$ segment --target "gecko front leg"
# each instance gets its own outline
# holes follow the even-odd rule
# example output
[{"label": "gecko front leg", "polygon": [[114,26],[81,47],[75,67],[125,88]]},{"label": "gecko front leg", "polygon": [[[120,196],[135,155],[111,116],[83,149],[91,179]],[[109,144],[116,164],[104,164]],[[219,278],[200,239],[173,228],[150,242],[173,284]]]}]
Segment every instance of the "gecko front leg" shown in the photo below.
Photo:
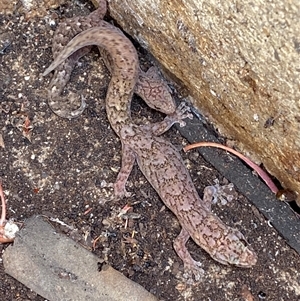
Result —
[{"label": "gecko front leg", "polygon": [[124,143],[122,143],[122,157],[121,168],[119,172],[116,180],[114,184],[114,193],[117,198],[129,197],[132,193],[127,192],[125,186],[129,176],[132,170],[135,160],[135,156],[131,149]]},{"label": "gecko front leg", "polygon": [[145,131],[150,132],[155,136],[159,136],[171,128],[172,124],[179,123],[181,127],[185,125],[185,122],[182,120],[187,118],[192,119],[193,117],[194,116],[190,113],[190,109],[183,101],[177,108],[174,113],[170,114],[165,117],[163,121],[148,125],[142,126],[141,129]]},{"label": "gecko front leg", "polygon": [[190,254],[186,246],[186,243],[190,237],[190,235],[187,230],[186,231],[183,227],[180,233],[176,238],[174,242],[173,246],[175,250],[178,255],[182,260],[184,264],[184,278],[186,278],[191,283],[194,275],[195,280],[198,281],[200,280],[204,273],[204,271],[201,267],[201,263],[197,261],[194,260]]}]

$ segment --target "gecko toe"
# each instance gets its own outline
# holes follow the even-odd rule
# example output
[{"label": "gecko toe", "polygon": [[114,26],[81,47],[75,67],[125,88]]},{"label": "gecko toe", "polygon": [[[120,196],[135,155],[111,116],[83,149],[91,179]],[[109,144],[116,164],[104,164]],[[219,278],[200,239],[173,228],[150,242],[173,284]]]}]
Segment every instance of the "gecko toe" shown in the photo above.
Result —
[{"label": "gecko toe", "polygon": [[201,267],[201,263],[196,261],[192,262],[194,263],[188,264],[186,263],[184,266],[184,272],[183,276],[188,284],[193,284],[196,282],[200,281],[202,277],[203,277],[205,272],[204,271]]}]

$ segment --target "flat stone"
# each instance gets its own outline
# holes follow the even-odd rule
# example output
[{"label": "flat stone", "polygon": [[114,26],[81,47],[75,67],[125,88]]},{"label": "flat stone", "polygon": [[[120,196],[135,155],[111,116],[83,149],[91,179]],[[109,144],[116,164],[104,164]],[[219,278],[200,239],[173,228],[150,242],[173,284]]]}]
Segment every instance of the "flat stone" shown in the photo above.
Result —
[{"label": "flat stone", "polygon": [[58,233],[40,216],[35,216],[25,221],[24,226],[17,236],[13,244],[6,249],[3,257],[4,271],[43,297],[50,301],[80,301],[85,300],[94,301],[112,301],[133,300],[154,301],[158,299],[155,297],[138,284],[130,280],[110,266],[101,264],[99,258],[66,236]]}]

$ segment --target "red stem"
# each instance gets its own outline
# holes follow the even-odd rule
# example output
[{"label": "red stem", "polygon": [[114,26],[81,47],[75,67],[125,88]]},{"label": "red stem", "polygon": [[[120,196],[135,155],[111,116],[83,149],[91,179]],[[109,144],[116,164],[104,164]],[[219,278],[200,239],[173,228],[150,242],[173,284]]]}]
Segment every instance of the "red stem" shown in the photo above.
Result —
[{"label": "red stem", "polygon": [[237,156],[257,172],[257,173],[263,180],[270,189],[275,195],[278,191],[278,189],[272,180],[269,176],[263,169],[246,157],[233,149],[218,143],[210,142],[201,142],[189,145],[188,145],[182,149],[186,152],[191,149],[199,147],[207,146],[210,147],[214,147],[218,148],[223,149]]}]

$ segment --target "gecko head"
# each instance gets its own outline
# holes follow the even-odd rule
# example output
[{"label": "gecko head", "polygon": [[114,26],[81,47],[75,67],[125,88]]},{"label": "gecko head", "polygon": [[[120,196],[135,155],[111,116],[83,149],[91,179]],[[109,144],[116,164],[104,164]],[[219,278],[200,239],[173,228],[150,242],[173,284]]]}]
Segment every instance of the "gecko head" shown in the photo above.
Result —
[{"label": "gecko head", "polygon": [[223,264],[232,264],[240,267],[249,268],[255,265],[257,261],[257,255],[248,243],[242,234],[242,233],[235,229],[229,228],[227,232],[221,240],[221,242],[215,252],[211,256],[217,261]]},{"label": "gecko head", "polygon": [[160,82],[158,86],[154,85],[153,85],[151,89],[152,91],[151,93],[147,94],[147,98],[145,98],[146,103],[147,101],[148,106],[167,115],[171,114],[175,112],[177,107],[172,96],[169,91],[167,85],[163,84]]}]

